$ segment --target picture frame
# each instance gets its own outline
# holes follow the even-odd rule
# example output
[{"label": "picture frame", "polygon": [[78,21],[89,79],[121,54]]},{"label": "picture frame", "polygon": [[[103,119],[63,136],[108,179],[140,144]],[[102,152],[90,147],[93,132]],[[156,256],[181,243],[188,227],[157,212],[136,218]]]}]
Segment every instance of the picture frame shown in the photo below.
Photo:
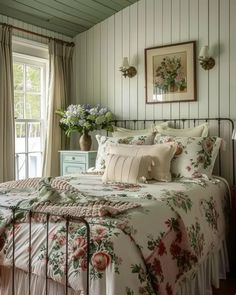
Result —
[{"label": "picture frame", "polygon": [[162,46],[147,48],[145,50],[145,77],[146,99],[146,104],[178,102],[187,102],[196,101],[196,41],[185,42]]}]

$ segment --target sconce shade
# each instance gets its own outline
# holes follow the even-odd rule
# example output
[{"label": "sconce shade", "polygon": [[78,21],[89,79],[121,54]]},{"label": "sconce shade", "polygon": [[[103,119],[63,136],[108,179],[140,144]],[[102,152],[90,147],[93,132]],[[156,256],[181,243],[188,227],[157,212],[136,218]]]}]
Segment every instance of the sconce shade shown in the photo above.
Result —
[{"label": "sconce shade", "polygon": [[208,46],[202,46],[199,54],[199,57],[209,57]]},{"label": "sconce shade", "polygon": [[128,57],[124,57],[123,60],[123,68],[129,68],[129,66]]},{"label": "sconce shade", "polygon": [[120,70],[122,73],[122,74],[125,78],[127,77],[131,78],[135,76],[137,73],[137,71],[135,67],[134,66],[130,66],[128,61],[128,57],[124,57],[123,60],[123,64],[120,68]]},{"label": "sconce shade", "polygon": [[234,128],[232,135],[232,139],[235,140],[236,140],[236,129]]},{"label": "sconce shade", "polygon": [[209,54],[208,50],[208,46],[203,46],[200,51],[198,59],[200,64],[204,70],[208,70],[212,69],[215,65],[215,61],[214,58],[210,57]]}]

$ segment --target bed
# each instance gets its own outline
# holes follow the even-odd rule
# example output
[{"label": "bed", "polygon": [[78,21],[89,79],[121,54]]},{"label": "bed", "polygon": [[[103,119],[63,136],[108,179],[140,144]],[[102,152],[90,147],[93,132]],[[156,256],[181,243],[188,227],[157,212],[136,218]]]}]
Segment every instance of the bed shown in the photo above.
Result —
[{"label": "bed", "polygon": [[[227,249],[226,245],[227,221],[230,202],[228,184],[224,178],[218,176],[211,179],[201,178],[196,179],[182,178],[167,183],[151,181],[143,184],[102,183],[100,174],[88,173],[78,176],[36,179],[0,184],[0,230],[1,234],[0,247],[0,294],[8,295],[35,294],[92,294],[96,295],[139,294],[173,294],[184,295],[211,294],[211,285],[218,287],[219,278],[224,278],[228,269]],[[234,144],[229,151],[234,154]],[[224,160],[220,154],[220,162]],[[222,171],[221,164],[217,168]],[[232,171],[231,176],[235,176]]]}]

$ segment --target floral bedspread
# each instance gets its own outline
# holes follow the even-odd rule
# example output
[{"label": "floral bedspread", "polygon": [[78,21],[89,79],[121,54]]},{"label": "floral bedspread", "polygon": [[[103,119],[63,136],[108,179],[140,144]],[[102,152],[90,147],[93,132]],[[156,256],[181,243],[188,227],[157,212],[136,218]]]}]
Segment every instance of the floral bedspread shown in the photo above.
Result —
[{"label": "floral bedspread", "polygon": [[[117,214],[89,215],[85,218],[89,222],[91,231],[90,256],[90,292],[94,295],[118,295],[123,294],[130,295],[143,294],[150,295],[154,294],[167,295],[176,294],[179,284],[187,277],[193,274],[199,264],[213,251],[217,250],[220,241],[224,240],[228,204],[227,187],[224,181],[215,178],[211,180],[201,179],[184,179],[169,183],[156,182],[138,185],[122,184],[102,184],[101,176],[84,174],[77,177],[56,178],[69,185],[63,189],[51,188],[52,180],[47,180],[48,186],[32,185],[19,187],[0,185],[0,205],[17,206],[21,208],[36,209],[43,205],[57,205],[56,208],[88,206],[93,202],[125,203],[131,205]],[[16,268],[28,271],[28,258],[30,250],[32,259],[32,272],[38,275],[44,275],[46,262],[46,241],[45,237],[46,227],[45,220],[38,215],[33,215],[32,230],[32,245],[29,249],[29,227],[27,214],[20,212],[16,215],[15,231],[16,244],[15,257]],[[70,287],[83,293],[86,287],[86,252],[88,246],[86,242],[86,230],[84,224],[69,223],[69,257],[68,264],[69,274],[68,278]],[[65,224],[55,219],[50,221],[49,232],[48,276],[60,283],[65,283],[65,267],[66,231]],[[12,234],[11,215],[8,210],[0,208],[0,265],[12,265]]]}]

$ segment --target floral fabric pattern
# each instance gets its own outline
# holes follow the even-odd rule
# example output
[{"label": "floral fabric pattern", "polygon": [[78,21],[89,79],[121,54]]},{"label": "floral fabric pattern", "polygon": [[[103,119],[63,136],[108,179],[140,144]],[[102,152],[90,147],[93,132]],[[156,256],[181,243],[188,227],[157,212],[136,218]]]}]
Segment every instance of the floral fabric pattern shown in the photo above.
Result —
[{"label": "floral fabric pattern", "polygon": [[[90,226],[90,245],[86,239],[86,228],[83,224],[70,222],[68,228],[68,283],[71,288],[78,291],[86,292],[87,251],[89,246],[90,252],[89,260],[90,270],[90,293],[96,295],[144,294],[157,295],[176,294],[179,284],[185,279],[193,276],[202,262],[216,249],[224,237],[225,231],[225,208],[228,202],[226,184],[218,179],[207,180],[193,179],[181,179],[168,183],[162,183],[150,182],[150,184],[135,185],[114,183],[108,184],[103,184],[100,176],[84,174],[79,177],[69,177],[63,178],[74,190],[60,192],[39,190],[35,188],[10,187],[0,185],[0,204],[10,206],[32,209],[35,205],[47,203],[63,206],[76,205],[80,206],[86,202],[99,200],[132,202],[139,204],[138,208],[131,209],[115,216],[91,217],[86,218]],[[56,219],[51,219],[49,226],[49,258],[46,257],[45,220],[37,214],[32,216],[32,230],[33,236],[31,248],[29,248],[29,226],[27,222],[27,216],[19,210],[14,227],[15,236],[17,240],[15,252],[16,267],[28,272],[28,256],[30,250],[32,261],[32,270],[34,274],[45,276],[45,264],[48,263],[48,276],[54,281],[64,284],[65,280],[66,257],[65,253],[67,236],[65,224]],[[9,267],[12,263],[12,238],[13,234],[10,211],[0,208],[0,231],[1,235],[0,252],[0,263]],[[75,195],[74,191],[81,192]]]},{"label": "floral fabric pattern", "polygon": [[210,137],[179,137],[163,136],[157,135],[154,140],[154,143],[161,143],[172,142],[177,143],[178,147],[175,156],[172,161],[171,170],[173,177],[190,177],[188,178],[206,176],[209,178],[211,178],[214,165],[216,159],[221,145],[222,139],[214,136]]},{"label": "floral fabric pattern", "polygon": [[148,133],[150,134],[138,135],[134,136],[122,137],[110,137],[98,135],[96,135],[96,137],[98,144],[98,151],[96,161],[96,165],[95,170],[104,172],[105,168],[106,168],[105,164],[108,153],[108,145],[111,144],[119,144],[140,145],[149,145],[153,144],[154,137],[154,133]]}]

